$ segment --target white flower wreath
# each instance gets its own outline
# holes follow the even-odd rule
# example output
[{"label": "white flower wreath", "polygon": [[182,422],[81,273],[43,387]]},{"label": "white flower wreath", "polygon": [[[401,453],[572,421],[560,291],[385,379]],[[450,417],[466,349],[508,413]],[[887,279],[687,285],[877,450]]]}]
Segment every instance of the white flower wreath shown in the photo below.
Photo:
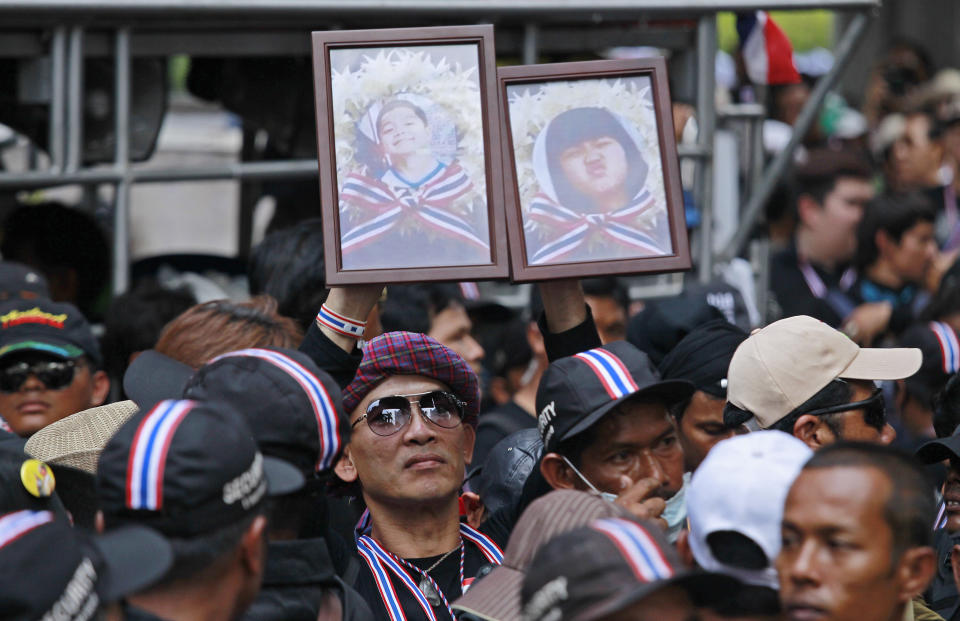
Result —
[{"label": "white flower wreath", "polygon": [[[544,190],[538,182],[534,168],[534,148],[539,135],[551,120],[565,111],[582,107],[603,107],[617,115],[627,126],[628,132],[638,140],[637,145],[649,167],[645,186],[659,205],[666,205],[658,132],[649,83],[645,85],[638,79],[596,79],[568,80],[544,83],[537,88],[517,88],[508,93],[509,114],[521,207],[527,230],[538,230],[537,223],[525,217],[534,196]],[[640,222],[655,226],[659,216],[665,215],[664,210],[651,210],[639,217]]]},{"label": "white flower wreath", "polygon": [[[459,63],[452,64],[444,57],[434,58],[427,52],[393,48],[380,50],[374,55],[364,55],[359,68],[332,72],[333,112],[338,179],[339,184],[351,172],[363,173],[367,165],[358,156],[358,129],[371,108],[390,98],[403,98],[419,104],[425,99],[440,109],[433,112],[425,111],[432,120],[439,119],[450,127],[433,131],[434,151],[456,159],[474,183],[473,197],[486,197],[483,143],[483,120],[478,76],[476,67],[465,68]],[[473,201],[464,201],[463,207],[472,212]]]}]

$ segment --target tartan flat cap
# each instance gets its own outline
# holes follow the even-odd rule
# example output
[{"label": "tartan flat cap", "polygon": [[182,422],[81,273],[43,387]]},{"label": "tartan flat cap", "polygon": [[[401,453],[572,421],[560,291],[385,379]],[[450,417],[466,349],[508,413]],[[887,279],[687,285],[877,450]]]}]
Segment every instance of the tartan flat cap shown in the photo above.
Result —
[{"label": "tartan flat cap", "polygon": [[427,335],[419,333],[397,331],[385,333],[370,341],[365,346],[362,359],[354,379],[343,391],[343,406],[348,415],[352,413],[368,393],[386,378],[396,375],[421,375],[444,383],[461,399],[466,403],[464,417],[466,423],[475,426],[479,412],[480,398],[479,384],[476,374],[465,360],[455,352]]}]

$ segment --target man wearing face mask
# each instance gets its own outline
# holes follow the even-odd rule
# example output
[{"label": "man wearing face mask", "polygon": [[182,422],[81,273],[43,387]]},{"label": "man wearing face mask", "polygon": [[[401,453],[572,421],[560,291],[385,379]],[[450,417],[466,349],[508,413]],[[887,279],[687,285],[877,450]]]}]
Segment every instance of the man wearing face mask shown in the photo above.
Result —
[{"label": "man wearing face mask", "polygon": [[545,480],[555,489],[576,489],[595,492],[625,507],[639,517],[664,521],[670,541],[675,541],[686,518],[684,458],[670,408],[689,399],[695,390],[692,383],[681,380],[662,381],[647,355],[628,343],[619,341],[554,361],[547,369],[537,394],[538,425],[545,446],[540,469]]}]

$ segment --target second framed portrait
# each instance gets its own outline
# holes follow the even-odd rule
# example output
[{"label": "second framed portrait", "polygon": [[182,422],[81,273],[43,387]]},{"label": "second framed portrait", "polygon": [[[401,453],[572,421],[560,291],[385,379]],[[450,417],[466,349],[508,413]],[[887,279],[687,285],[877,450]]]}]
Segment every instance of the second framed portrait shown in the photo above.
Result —
[{"label": "second framed portrait", "polygon": [[507,224],[510,237],[512,280],[521,281],[616,274],[667,272],[689,269],[691,265],[665,64],[662,59],[599,61],[506,67],[498,69],[499,89],[504,115]]},{"label": "second framed portrait", "polygon": [[507,277],[508,272],[502,189],[502,155],[496,90],[492,25],[431,28],[313,32],[313,53],[317,110],[318,152],[328,283],[409,282],[428,280],[476,280]]}]

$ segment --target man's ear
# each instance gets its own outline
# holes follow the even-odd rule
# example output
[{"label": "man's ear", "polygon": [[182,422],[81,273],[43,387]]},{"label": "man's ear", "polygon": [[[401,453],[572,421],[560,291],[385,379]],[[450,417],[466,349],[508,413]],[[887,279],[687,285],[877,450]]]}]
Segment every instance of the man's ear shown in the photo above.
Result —
[{"label": "man's ear", "polygon": [[577,489],[577,479],[575,474],[558,453],[548,453],[541,459],[540,469],[543,476],[550,486],[554,489]]},{"label": "man's ear", "polygon": [[95,532],[102,535],[105,531],[105,522],[104,515],[102,510],[97,510],[95,517]]},{"label": "man's ear", "polygon": [[104,370],[98,370],[93,373],[91,379],[92,386],[91,401],[90,407],[96,407],[102,405],[108,397],[110,389],[110,379]]},{"label": "man's ear", "polygon": [[874,241],[877,251],[877,256],[882,257],[888,255],[898,244],[886,231],[878,230],[874,236]]},{"label": "man's ear", "polygon": [[244,533],[241,539],[241,562],[250,575],[262,575],[265,567],[266,559],[266,536],[267,520],[265,516],[258,515]]},{"label": "man's ear", "polygon": [[472,461],[476,438],[476,429],[471,425],[464,425],[464,432],[465,436],[464,447],[464,462],[469,465]]},{"label": "man's ear", "polygon": [[799,223],[809,226],[813,225],[818,217],[822,213],[823,207],[809,194],[800,194],[797,198],[797,215]]},{"label": "man's ear", "polygon": [[476,529],[483,523],[485,515],[485,508],[479,495],[475,492],[463,492],[461,495],[461,500],[468,525]]},{"label": "man's ear", "polygon": [[[896,569],[900,585],[900,602],[908,602],[925,590],[936,573],[936,554],[933,548],[926,546],[907,549],[903,554]],[[954,553],[951,553],[951,562]]]},{"label": "man's ear", "polygon": [[815,451],[838,440],[821,419],[813,415],[801,415],[794,424],[793,435],[805,443],[810,448]]},{"label": "man's ear", "polygon": [[352,461],[350,447],[349,443],[344,449],[342,455],[335,465],[334,470],[335,474],[342,480],[347,483],[352,483],[356,481],[358,477],[357,471]]}]

